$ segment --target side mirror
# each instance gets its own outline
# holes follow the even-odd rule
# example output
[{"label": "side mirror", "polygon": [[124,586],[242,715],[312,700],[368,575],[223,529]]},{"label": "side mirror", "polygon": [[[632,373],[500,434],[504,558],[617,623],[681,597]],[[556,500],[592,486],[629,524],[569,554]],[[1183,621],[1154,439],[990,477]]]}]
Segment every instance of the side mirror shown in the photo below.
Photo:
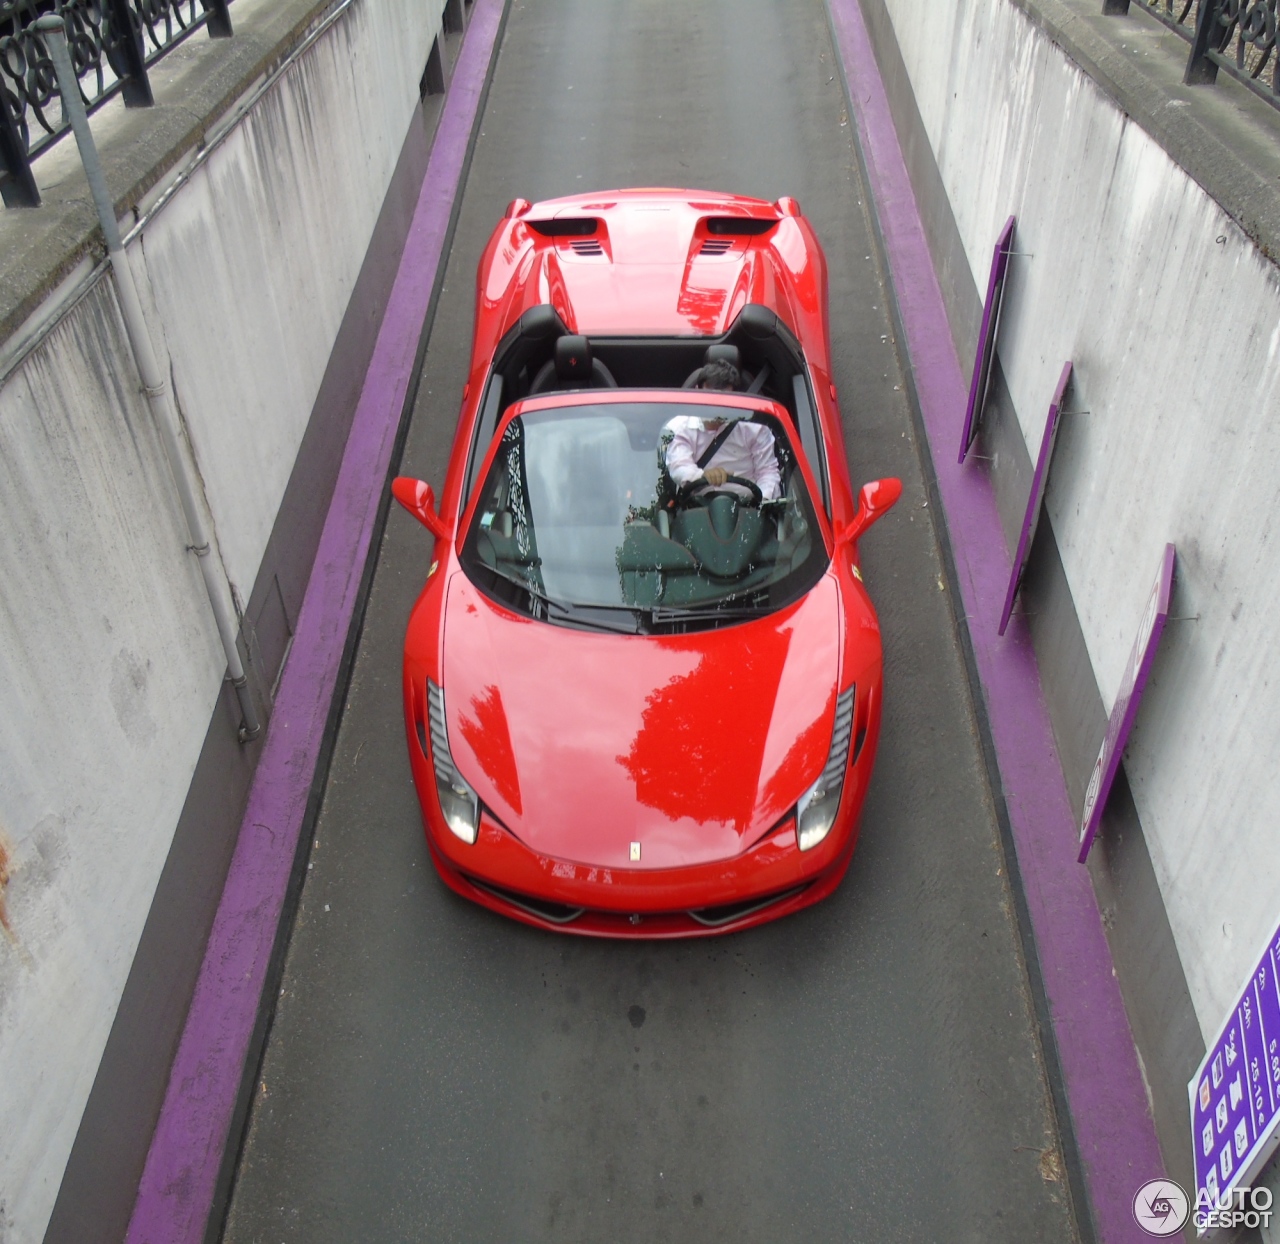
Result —
[{"label": "side mirror", "polygon": [[859,496],[859,509],[855,517],[843,530],[837,538],[837,546],[846,546],[856,542],[870,526],[886,513],[899,499],[903,490],[902,481],[896,478],[887,478],[864,484]]},{"label": "side mirror", "polygon": [[438,538],[445,538],[449,533],[444,519],[435,511],[433,489],[423,481],[407,477],[396,477],[391,486],[393,495],[398,502],[434,534]]}]

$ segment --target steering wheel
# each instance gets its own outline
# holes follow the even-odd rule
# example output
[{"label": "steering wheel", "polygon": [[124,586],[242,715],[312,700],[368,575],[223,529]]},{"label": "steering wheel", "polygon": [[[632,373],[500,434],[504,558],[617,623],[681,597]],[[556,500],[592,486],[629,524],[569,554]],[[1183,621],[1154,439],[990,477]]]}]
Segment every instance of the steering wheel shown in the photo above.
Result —
[{"label": "steering wheel", "polygon": [[[708,486],[699,490],[693,494],[692,501],[701,506],[706,506],[714,496],[722,494],[730,495],[740,503],[744,500],[738,492],[728,489],[723,485],[718,486]],[[727,475],[725,485],[732,483],[747,488],[750,494],[749,504],[759,508],[763,503],[763,493],[755,482],[747,478],[736,475]]]}]

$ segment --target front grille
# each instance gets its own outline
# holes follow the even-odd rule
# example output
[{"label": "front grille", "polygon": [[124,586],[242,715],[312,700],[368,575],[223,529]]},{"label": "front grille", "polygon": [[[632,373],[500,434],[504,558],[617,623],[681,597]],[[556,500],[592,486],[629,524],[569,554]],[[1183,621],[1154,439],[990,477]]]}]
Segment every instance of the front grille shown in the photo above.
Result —
[{"label": "front grille", "polygon": [[478,880],[473,877],[467,877],[470,885],[538,918],[557,924],[568,924],[580,917],[586,909],[581,907],[574,907],[524,895]]},{"label": "front grille", "polygon": [[662,927],[677,933],[683,922],[690,921],[709,929],[723,928],[795,897],[808,888],[808,882],[782,892],[730,904],[685,911],[647,912],[628,915],[624,912],[599,910],[568,905],[516,892],[467,874],[468,884],[505,904],[543,921],[567,927],[585,916],[593,927],[613,928],[620,934],[629,928],[648,929]]},{"label": "front grille", "polygon": [[724,926],[794,897],[803,891],[807,886],[801,885],[778,894],[719,906],[690,910],[687,914],[700,924],[712,928]]}]

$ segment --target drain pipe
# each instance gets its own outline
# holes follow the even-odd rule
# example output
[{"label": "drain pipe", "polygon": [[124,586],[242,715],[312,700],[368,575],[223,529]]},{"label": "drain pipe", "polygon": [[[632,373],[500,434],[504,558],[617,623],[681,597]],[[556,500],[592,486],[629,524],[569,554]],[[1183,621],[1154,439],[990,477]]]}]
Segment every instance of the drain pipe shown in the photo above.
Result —
[{"label": "drain pipe", "polygon": [[191,541],[189,548],[196,555],[227,661],[227,674],[235,690],[243,719],[237,735],[242,743],[255,739],[262,732],[236,642],[237,623],[228,585],[218,562],[210,556],[210,541],[182,444],[178,418],[168,384],[160,368],[141,305],[129,258],[122,245],[113,204],[107,189],[68,50],[63,17],[46,13],[28,28],[43,37],[53,60],[65,112],[74,133],[105,238],[119,302],[137,368],[176,483]]}]

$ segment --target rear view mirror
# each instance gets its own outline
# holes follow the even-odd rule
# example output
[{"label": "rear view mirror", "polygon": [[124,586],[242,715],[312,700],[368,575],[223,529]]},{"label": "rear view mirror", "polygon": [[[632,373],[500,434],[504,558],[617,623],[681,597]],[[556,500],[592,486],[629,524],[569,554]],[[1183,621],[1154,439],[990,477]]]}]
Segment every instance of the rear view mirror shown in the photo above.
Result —
[{"label": "rear view mirror", "polygon": [[886,478],[864,484],[859,496],[859,509],[855,517],[844,529],[838,537],[838,544],[845,545],[855,543],[871,525],[891,509],[901,496],[903,489],[902,482],[896,478]]},{"label": "rear view mirror", "polygon": [[396,477],[392,483],[392,493],[396,500],[438,538],[446,538],[448,530],[444,520],[435,510],[433,490],[426,482],[407,477]]}]

